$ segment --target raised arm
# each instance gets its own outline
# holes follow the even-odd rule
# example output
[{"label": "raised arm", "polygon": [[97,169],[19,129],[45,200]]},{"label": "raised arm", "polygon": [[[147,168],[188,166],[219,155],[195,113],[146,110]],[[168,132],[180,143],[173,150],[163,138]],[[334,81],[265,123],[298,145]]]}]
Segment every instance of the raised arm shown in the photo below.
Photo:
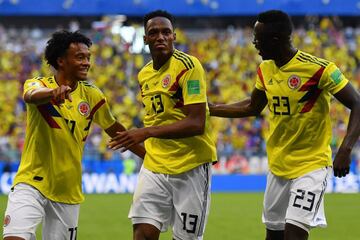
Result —
[{"label": "raised arm", "polygon": [[251,116],[258,116],[262,111],[265,107],[267,103],[267,100],[265,92],[255,88],[252,93],[250,98],[246,98],[245,100],[235,103],[231,104],[210,104],[209,107],[211,116],[223,117],[230,118],[239,118]]},{"label": "raised arm", "polygon": [[351,152],[360,135],[360,96],[358,92],[353,87],[349,82],[344,88],[334,95],[341,103],[351,110],[347,131],[347,132],[340,146],[336,155],[333,163],[334,171],[335,176],[340,178],[346,176],[349,172],[350,165],[351,161]]},{"label": "raised arm", "polygon": [[65,99],[67,99],[72,102],[71,94],[70,96],[71,88],[68,86],[62,85],[57,88],[53,89],[51,88],[43,87],[35,89],[32,89],[28,91],[24,94],[24,101],[27,103],[39,104],[46,103],[53,99],[56,103],[60,103],[58,104],[64,103]]}]

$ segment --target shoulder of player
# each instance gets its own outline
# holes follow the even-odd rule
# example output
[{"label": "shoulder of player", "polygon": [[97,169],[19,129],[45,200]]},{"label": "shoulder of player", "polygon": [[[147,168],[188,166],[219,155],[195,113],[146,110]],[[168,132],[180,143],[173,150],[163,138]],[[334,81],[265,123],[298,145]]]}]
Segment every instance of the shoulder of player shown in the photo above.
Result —
[{"label": "shoulder of player", "polygon": [[147,69],[152,67],[152,65],[153,61],[151,59],[149,62],[144,65],[140,71],[141,73],[141,71],[145,71]]},{"label": "shoulder of player", "polygon": [[45,87],[49,86],[49,85],[54,83],[55,81],[54,77],[52,76],[47,77],[43,77],[37,76],[38,77],[34,77],[26,80],[25,83],[28,82],[28,83],[30,82],[34,84],[36,83]]},{"label": "shoulder of player", "polygon": [[263,60],[260,64],[259,66],[262,67],[266,67],[274,65],[276,63],[272,60]]},{"label": "shoulder of player", "polygon": [[34,80],[39,81],[43,81],[48,77],[43,77],[38,76],[34,77],[26,80]]},{"label": "shoulder of player", "polygon": [[151,71],[152,69],[152,65],[153,61],[152,60],[150,61],[143,66],[138,73],[138,75],[140,75],[146,73],[147,71]]},{"label": "shoulder of player", "polygon": [[262,61],[258,67],[258,71],[270,71],[270,69],[277,68],[275,62],[272,60],[265,60],[263,61]]},{"label": "shoulder of player", "polygon": [[78,82],[79,86],[80,87],[86,89],[88,91],[102,93],[102,91],[95,85],[94,84],[87,81],[80,81]]},{"label": "shoulder of player", "polygon": [[299,51],[295,57],[300,62],[309,64],[316,65],[326,68],[330,65],[331,65],[332,62],[329,61],[319,57],[317,57],[311,54],[304,52],[300,50]]},{"label": "shoulder of player", "polygon": [[196,57],[185,53],[176,49],[175,50],[172,56],[175,61],[175,62],[180,64],[180,66],[184,67],[188,70],[193,69],[199,67],[201,67],[201,63],[200,62]]}]

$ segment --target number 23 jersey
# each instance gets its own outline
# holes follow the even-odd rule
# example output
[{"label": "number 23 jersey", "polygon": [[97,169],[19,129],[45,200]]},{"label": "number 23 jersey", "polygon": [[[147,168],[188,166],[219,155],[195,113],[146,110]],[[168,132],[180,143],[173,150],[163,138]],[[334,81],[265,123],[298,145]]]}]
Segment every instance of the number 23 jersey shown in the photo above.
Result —
[{"label": "number 23 jersey", "polygon": [[269,131],[267,137],[267,152],[269,161],[269,168],[273,174],[290,179],[295,178],[322,167],[332,165],[330,143],[332,134],[331,121],[329,113],[331,96],[335,94],[343,88],[348,82],[348,81],[334,63],[313,56],[299,50],[295,56],[286,64],[278,69],[273,60],[263,61],[258,69],[256,88],[265,92],[268,100],[269,116]]}]

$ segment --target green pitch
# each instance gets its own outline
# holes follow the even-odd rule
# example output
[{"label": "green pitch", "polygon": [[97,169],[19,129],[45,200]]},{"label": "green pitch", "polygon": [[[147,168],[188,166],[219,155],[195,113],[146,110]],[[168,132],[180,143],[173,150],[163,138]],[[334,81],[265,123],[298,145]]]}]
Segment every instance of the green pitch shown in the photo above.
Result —
[{"label": "green pitch", "polygon": [[[212,195],[212,202],[210,215],[204,238],[206,240],[260,240],[265,238],[264,227],[261,221],[262,193],[243,193],[239,194],[235,193],[221,194],[217,193]],[[98,239],[102,240],[115,239],[119,239],[123,240],[132,239],[132,227],[129,220],[127,219],[127,215],[131,200],[131,195],[127,194],[115,195],[87,195],[86,200],[81,206],[78,239],[81,240],[93,240]],[[360,194],[328,194],[324,197],[328,223],[328,228],[324,229],[316,229],[311,232],[310,240],[360,240]],[[0,196],[0,210],[3,214],[6,204],[6,196]],[[171,239],[171,232],[161,234],[160,240],[167,240]]]}]

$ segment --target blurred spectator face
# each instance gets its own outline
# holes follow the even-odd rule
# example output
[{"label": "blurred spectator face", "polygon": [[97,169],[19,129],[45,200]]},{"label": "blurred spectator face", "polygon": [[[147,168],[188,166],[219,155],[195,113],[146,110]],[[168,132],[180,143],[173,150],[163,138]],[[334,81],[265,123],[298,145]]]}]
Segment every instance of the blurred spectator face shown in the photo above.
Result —
[{"label": "blurred spectator face", "polygon": [[274,38],[269,33],[266,28],[265,24],[258,22],[256,22],[254,28],[254,36],[253,43],[255,47],[259,52],[258,53],[262,58],[264,60],[274,59],[275,53],[277,49]]},{"label": "blurred spectator face", "polygon": [[90,67],[90,51],[87,45],[82,43],[71,43],[65,55],[59,59],[59,70],[60,70],[64,71],[66,76],[74,81],[82,80],[86,80],[87,79],[87,75]]},{"label": "blurred spectator face", "polygon": [[144,42],[149,45],[149,48],[153,56],[154,55],[168,55],[172,53],[173,49],[173,43],[176,39],[176,35],[173,31],[173,27],[169,19],[162,17],[157,17],[150,19],[147,23],[145,31]]}]

